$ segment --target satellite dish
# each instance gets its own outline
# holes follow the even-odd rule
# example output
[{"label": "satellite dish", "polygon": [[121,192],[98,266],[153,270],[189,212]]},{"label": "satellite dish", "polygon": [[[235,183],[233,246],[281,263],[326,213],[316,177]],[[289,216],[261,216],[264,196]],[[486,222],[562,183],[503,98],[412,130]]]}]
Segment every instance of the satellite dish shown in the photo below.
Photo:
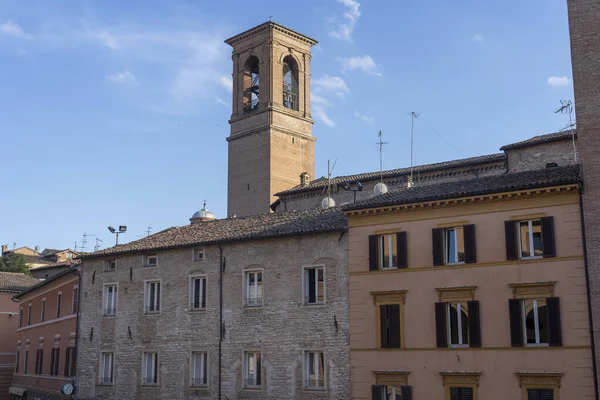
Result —
[{"label": "satellite dish", "polygon": [[321,203],[321,207],[324,209],[328,208],[333,207],[335,206],[335,202],[334,199],[328,196],[323,199]]},{"label": "satellite dish", "polygon": [[388,188],[387,187],[384,183],[380,182],[375,185],[374,190],[375,195],[379,195],[384,194],[388,192]]}]

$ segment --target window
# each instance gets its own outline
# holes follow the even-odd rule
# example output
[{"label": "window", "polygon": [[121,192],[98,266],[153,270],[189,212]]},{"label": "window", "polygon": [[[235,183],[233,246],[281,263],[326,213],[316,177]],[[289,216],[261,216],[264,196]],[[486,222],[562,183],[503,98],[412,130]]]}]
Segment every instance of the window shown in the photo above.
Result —
[{"label": "window", "polygon": [[43,299],[41,303],[41,322],[44,322],[45,320],[46,303],[46,299]]},{"label": "window", "polygon": [[20,352],[18,349],[16,353],[15,366],[15,373],[19,373],[20,356]]},{"label": "window", "polygon": [[100,384],[110,385],[113,384],[114,368],[114,354],[111,352],[102,352],[101,355],[101,369]]},{"label": "window", "polygon": [[40,375],[42,374],[43,368],[43,349],[38,349],[36,353],[36,357],[35,374]]},{"label": "window", "polygon": [[56,318],[60,318],[61,314],[62,304],[62,293],[58,293],[57,298],[57,314]]},{"label": "window", "polygon": [[24,365],[24,373],[27,374],[28,372],[28,358],[29,352],[27,348],[25,352]]},{"label": "window", "polygon": [[204,261],[205,257],[204,250],[202,249],[194,249],[194,260],[199,261]]},{"label": "window", "polygon": [[450,347],[459,347],[468,346],[469,342],[469,330],[468,332],[469,322],[468,312],[466,303],[447,303],[447,310],[448,336]]},{"label": "window", "polygon": [[450,387],[450,400],[473,400],[473,388],[471,387]]},{"label": "window", "polygon": [[208,369],[207,356],[207,352],[192,352],[192,358],[191,385],[194,386],[207,386],[207,373]]},{"label": "window", "polygon": [[479,383],[481,372],[477,371],[443,371],[439,373],[442,375],[445,391],[445,400],[476,400],[478,395],[477,390]]},{"label": "window", "polygon": [[542,257],[543,255],[542,237],[541,226],[541,220],[531,220],[527,221],[519,221],[519,242],[520,258]]},{"label": "window", "polygon": [[450,264],[463,263],[465,259],[464,239],[463,228],[461,227],[457,227],[444,230],[445,242],[444,248],[445,252],[445,264]]},{"label": "window", "polygon": [[553,217],[543,217],[535,219],[513,220],[505,221],[506,260],[531,259],[546,257],[556,257],[554,238],[554,230]]},{"label": "window", "polygon": [[160,286],[161,286],[159,281],[152,281],[146,282],[145,289],[145,313],[160,313],[160,297],[161,293],[160,290]]},{"label": "window", "polygon": [[29,304],[28,307],[28,313],[27,324],[28,326],[31,325],[31,316],[32,308],[32,304]]},{"label": "window", "polygon": [[456,226],[445,228],[436,228],[432,230],[433,238],[433,262],[434,266],[451,265],[466,263],[476,263],[475,227],[472,223],[466,225]]},{"label": "window", "polygon": [[407,268],[407,233],[403,231],[394,233],[379,235],[373,235],[369,236],[369,270],[381,270],[397,268]]},{"label": "window", "polygon": [[298,67],[294,58],[290,54],[284,58],[283,63],[283,104],[285,108],[291,109],[297,111],[299,106],[298,97]]},{"label": "window", "polygon": [[325,302],[324,267],[308,267],[304,269],[304,290],[305,304],[322,304]]},{"label": "window", "polygon": [[255,351],[245,352],[245,358],[244,362],[245,366],[245,388],[255,388],[261,386],[261,353]]},{"label": "window", "polygon": [[60,349],[58,348],[52,348],[51,352],[50,371],[50,375],[54,376],[58,375],[59,363]]},{"label": "window", "polygon": [[23,323],[23,307],[20,307],[19,320],[19,328],[21,328]]},{"label": "window", "polygon": [[435,304],[436,332],[437,348],[454,347],[480,347],[481,343],[479,309],[479,301],[473,300],[476,286],[463,286],[459,287],[449,287],[437,288],[438,294],[441,301]]},{"label": "window", "polygon": [[325,389],[325,380],[324,357],[323,352],[314,352],[308,351],[305,352],[304,369],[304,374],[305,388],[310,389]]},{"label": "window", "polygon": [[380,318],[380,348],[400,348],[400,304],[384,304],[379,306]]},{"label": "window", "polygon": [[79,288],[77,284],[73,289],[72,306],[72,314],[74,314],[78,313],[79,295]]},{"label": "window", "polygon": [[76,367],[76,347],[72,346],[66,348],[65,365],[64,377],[71,377],[75,375]]},{"label": "window", "polygon": [[381,372],[382,373],[375,372],[377,377],[377,385],[372,385],[372,399],[377,400],[412,400],[412,387],[406,385],[406,376],[398,376],[388,373],[391,371]]},{"label": "window", "polygon": [[[509,300],[509,309],[511,336],[512,345],[516,347],[525,346],[562,346],[559,298],[555,297],[538,297],[534,298],[513,299]],[[529,290],[535,290],[534,285]]]},{"label": "window", "polygon": [[378,251],[379,263],[380,269],[393,268],[397,268],[397,258],[396,245],[397,243],[395,234],[388,235],[380,235],[378,238]]},{"label": "window", "polygon": [[103,312],[103,316],[115,316],[117,309],[117,286],[113,284],[105,285],[104,286]]},{"label": "window", "polygon": [[158,382],[158,354],[155,352],[143,352],[143,373],[142,371],[143,378],[143,384],[148,385],[156,385]]},{"label": "window", "polygon": [[256,56],[250,56],[244,66],[243,89],[244,90],[243,94],[244,98],[243,103],[244,111],[247,112],[253,111],[259,107],[259,88],[260,84],[259,61]]},{"label": "window", "polygon": [[261,306],[263,303],[263,292],[262,271],[245,271],[245,289],[246,299],[245,304],[248,306]]},{"label": "window", "polygon": [[519,380],[519,385],[521,388],[521,400],[551,400],[558,399],[561,383],[562,373],[558,372],[541,372],[517,372],[516,374]]},{"label": "window", "polygon": [[144,265],[149,267],[158,265],[158,258],[156,254],[151,254],[153,255],[149,255],[145,256],[145,263]]},{"label": "window", "polygon": [[206,308],[206,277],[191,277],[191,310],[201,310]]},{"label": "window", "polygon": [[527,400],[554,400],[554,390],[552,389],[527,389]]},{"label": "window", "polygon": [[105,271],[115,271],[116,269],[116,259],[112,259],[105,261]]}]

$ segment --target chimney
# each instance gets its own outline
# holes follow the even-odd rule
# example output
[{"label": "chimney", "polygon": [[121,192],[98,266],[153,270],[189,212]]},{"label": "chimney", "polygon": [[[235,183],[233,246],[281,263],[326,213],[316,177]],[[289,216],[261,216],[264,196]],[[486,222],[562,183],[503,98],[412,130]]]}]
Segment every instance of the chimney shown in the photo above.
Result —
[{"label": "chimney", "polygon": [[300,175],[300,186],[303,187],[307,186],[310,182],[310,174],[307,172],[302,172]]},{"label": "chimney", "polygon": [[8,245],[2,245],[2,255],[4,255],[8,250]]}]

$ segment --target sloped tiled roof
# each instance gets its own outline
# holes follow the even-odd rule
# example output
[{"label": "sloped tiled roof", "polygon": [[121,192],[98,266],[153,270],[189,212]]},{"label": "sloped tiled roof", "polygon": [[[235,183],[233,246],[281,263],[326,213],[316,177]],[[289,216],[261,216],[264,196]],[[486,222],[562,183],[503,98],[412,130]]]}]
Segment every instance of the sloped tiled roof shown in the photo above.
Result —
[{"label": "sloped tiled roof", "polygon": [[37,283],[34,285],[27,288],[13,297],[15,300],[31,292],[56,280],[73,272],[78,270],[79,266],[75,265],[47,279],[41,280],[36,279]]},{"label": "sloped tiled roof", "polygon": [[[448,169],[465,167],[501,161],[505,160],[505,154],[501,153],[486,155],[481,156],[422,165],[413,167],[413,170],[422,173]],[[374,172],[335,177],[331,179],[331,185],[337,185],[345,183],[353,183],[357,181],[366,181],[379,178],[382,173],[384,179],[410,174],[411,167],[406,167],[380,172]],[[323,188],[327,186],[327,179],[323,177],[311,181],[309,185],[301,186],[299,185],[287,190],[276,193],[276,196],[295,193]]]},{"label": "sloped tiled roof", "polygon": [[29,288],[39,283],[40,280],[24,274],[22,273],[0,272],[0,291],[19,292]]},{"label": "sloped tiled roof", "polygon": [[345,211],[365,209],[430,201],[504,192],[562,185],[581,182],[580,169],[578,165],[559,167],[514,173],[456,181],[425,185],[393,190],[385,194],[367,199],[345,207]]},{"label": "sloped tiled roof", "polygon": [[[572,131],[562,131],[533,137],[526,140],[506,145],[501,147],[500,150],[508,150],[526,147],[531,146],[563,140],[570,139],[572,138]],[[576,137],[576,133],[574,130],[573,132]]]},{"label": "sloped tiled roof", "polygon": [[49,269],[53,268],[64,267],[68,267],[76,265],[80,263],[80,260],[69,260],[67,261],[52,263],[36,267],[30,268],[31,271],[36,271]]},{"label": "sloped tiled roof", "polygon": [[161,250],[199,245],[203,245],[287,236],[338,231],[344,230],[347,225],[347,221],[342,211],[338,208],[331,208],[326,210],[316,209],[298,212],[294,211],[272,214],[265,214],[245,217],[216,220],[167,229],[136,241],[80,256],[81,259],[86,259],[121,254],[127,254],[155,250]]}]

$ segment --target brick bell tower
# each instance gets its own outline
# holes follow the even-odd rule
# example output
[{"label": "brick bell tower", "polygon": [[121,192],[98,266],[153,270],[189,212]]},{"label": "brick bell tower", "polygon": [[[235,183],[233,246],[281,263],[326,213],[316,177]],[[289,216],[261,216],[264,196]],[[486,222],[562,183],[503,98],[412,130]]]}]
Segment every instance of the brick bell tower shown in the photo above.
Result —
[{"label": "brick bell tower", "polygon": [[276,199],[274,193],[299,185],[302,172],[314,177],[314,143],[316,139],[312,135],[313,120],[310,113],[310,51],[317,41],[274,22],[267,22],[226,40],[233,49],[233,97],[230,135],[227,139],[228,143],[228,214],[240,216],[268,213],[270,204]]}]

